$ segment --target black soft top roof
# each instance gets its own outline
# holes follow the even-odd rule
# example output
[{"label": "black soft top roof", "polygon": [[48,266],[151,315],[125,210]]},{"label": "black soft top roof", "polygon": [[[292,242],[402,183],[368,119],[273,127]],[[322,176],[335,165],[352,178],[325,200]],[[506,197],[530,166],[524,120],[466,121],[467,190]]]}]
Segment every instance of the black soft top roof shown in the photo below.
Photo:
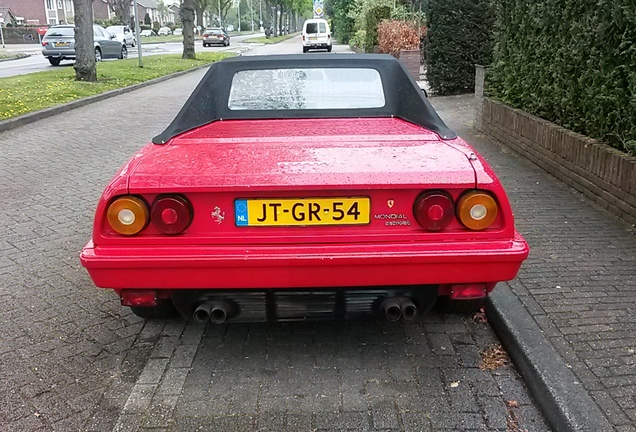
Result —
[{"label": "black soft top roof", "polygon": [[[453,139],[457,135],[446,126],[425,97],[417,84],[398,60],[389,55],[373,54],[356,55],[342,54],[337,55],[305,54],[299,55],[256,56],[235,57],[212,64],[181,110],[169,126],[152,140],[154,144],[163,144],[181,133],[218,120],[239,119],[345,118],[380,117],[398,117],[419,125],[438,134],[443,139]],[[248,70],[279,69],[290,69],[293,68],[371,68],[379,72],[384,87],[385,106],[380,108],[348,109],[257,110],[229,110],[228,105],[232,78],[237,71]]]}]

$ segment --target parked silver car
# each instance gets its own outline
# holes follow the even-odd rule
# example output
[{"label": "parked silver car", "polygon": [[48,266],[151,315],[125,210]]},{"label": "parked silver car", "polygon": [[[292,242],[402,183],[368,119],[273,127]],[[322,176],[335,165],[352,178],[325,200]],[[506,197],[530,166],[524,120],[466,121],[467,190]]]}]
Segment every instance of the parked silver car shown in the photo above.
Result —
[{"label": "parked silver car", "polygon": [[121,25],[113,25],[115,26],[110,26],[105,29],[112,35],[115,35],[117,40],[124,43],[128,46],[134,47],[136,43],[134,35],[129,26]]},{"label": "parked silver car", "polygon": [[[49,61],[54,66],[58,66],[62,60],[75,60],[75,34],[73,25],[58,25],[50,27],[42,40],[42,53]],[[122,59],[127,58],[128,54],[126,45],[118,40],[115,35],[112,35],[102,27],[98,25],[93,25],[94,39],[94,48],[96,61],[100,61],[107,58],[117,58]]]}]

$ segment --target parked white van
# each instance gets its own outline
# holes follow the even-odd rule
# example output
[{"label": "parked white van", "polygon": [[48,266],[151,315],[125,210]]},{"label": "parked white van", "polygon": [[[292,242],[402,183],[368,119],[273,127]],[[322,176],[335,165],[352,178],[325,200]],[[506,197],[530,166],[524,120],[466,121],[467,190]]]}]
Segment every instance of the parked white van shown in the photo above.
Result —
[{"label": "parked white van", "polygon": [[330,53],[332,49],[331,34],[329,25],[325,19],[309,19],[304,22],[302,35],[303,53],[307,52],[311,49],[325,49]]}]

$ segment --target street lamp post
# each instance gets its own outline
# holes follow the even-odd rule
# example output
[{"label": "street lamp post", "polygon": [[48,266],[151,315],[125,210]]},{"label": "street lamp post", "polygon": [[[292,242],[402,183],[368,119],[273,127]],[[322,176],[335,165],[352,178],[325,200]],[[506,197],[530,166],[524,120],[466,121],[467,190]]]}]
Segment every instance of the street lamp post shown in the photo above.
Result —
[{"label": "street lamp post", "polygon": [[138,57],[139,67],[143,69],[142,50],[140,34],[140,28],[139,24],[138,13],[137,0],[133,0],[134,13],[135,25],[136,40],[138,53]]}]

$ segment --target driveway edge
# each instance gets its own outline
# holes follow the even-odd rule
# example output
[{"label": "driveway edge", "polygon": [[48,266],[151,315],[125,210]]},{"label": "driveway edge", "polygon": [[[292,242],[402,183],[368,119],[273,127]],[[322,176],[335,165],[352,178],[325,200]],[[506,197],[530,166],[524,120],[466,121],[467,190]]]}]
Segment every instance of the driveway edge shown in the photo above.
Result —
[{"label": "driveway edge", "polygon": [[43,119],[93,103],[97,102],[155,84],[193,72],[210,66],[214,62],[166,75],[118,89],[112,90],[52,107],[29,113],[13,118],[0,121],[0,132],[11,130]]},{"label": "driveway edge", "polygon": [[489,321],[518,369],[539,408],[552,428],[557,431],[614,431],[601,410],[565,363],[518,297],[507,284],[500,284],[489,296],[486,308]]}]

